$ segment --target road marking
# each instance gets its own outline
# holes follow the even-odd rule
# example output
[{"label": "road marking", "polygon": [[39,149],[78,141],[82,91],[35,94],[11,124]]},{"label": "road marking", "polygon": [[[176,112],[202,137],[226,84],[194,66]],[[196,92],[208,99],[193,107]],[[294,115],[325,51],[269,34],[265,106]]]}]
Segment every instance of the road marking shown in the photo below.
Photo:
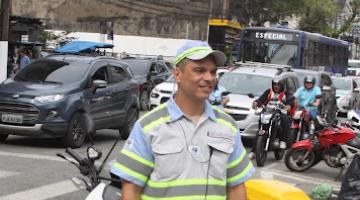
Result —
[{"label": "road marking", "polygon": [[70,180],[65,180],[67,181],[63,181],[48,185],[23,191],[8,195],[2,196],[0,196],[0,200],[29,200],[27,199],[36,200],[43,200],[67,194],[78,190]]},{"label": "road marking", "polygon": [[17,175],[20,173],[8,171],[0,170],[0,178],[5,178],[11,176]]},{"label": "road marking", "polygon": [[59,161],[66,161],[61,158],[57,157],[56,155],[52,156],[43,155],[37,154],[30,154],[18,153],[8,152],[0,151],[0,156],[4,156],[15,157],[23,158],[40,159],[44,160]]},{"label": "road marking", "polygon": [[326,183],[332,185],[335,189],[339,189],[341,187],[341,183],[339,182],[334,181],[325,179],[317,178],[309,176],[300,175],[295,173],[291,173],[277,170],[270,169],[266,169],[266,171],[260,171],[261,178],[263,178],[263,174],[265,179],[268,176],[275,176],[273,175],[284,177],[288,179],[290,179],[300,181],[306,183],[314,184],[319,183]]}]

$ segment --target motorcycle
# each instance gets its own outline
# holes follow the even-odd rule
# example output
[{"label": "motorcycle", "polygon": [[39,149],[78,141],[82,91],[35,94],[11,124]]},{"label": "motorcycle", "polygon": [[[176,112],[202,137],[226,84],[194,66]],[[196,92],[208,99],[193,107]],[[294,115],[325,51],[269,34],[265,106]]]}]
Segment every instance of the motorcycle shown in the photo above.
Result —
[{"label": "motorcycle", "polygon": [[285,153],[285,164],[288,169],[292,171],[300,172],[308,170],[322,160],[330,167],[335,168],[341,168],[339,175],[340,176],[342,172],[351,162],[354,155],[360,153],[360,139],[356,138],[354,131],[350,127],[340,126],[333,124],[328,124],[324,119],[317,115],[316,122],[318,127],[310,139],[301,140],[293,144],[289,150]]},{"label": "motorcycle", "polygon": [[286,116],[287,112],[285,109],[285,105],[281,103],[273,103],[269,102],[267,106],[264,108],[257,109],[256,114],[260,114],[260,129],[256,137],[255,159],[258,166],[263,167],[267,159],[267,155],[269,151],[274,151],[276,161],[277,160],[282,160],[285,150],[280,148],[280,142],[277,135],[281,131],[281,115],[285,114]]},{"label": "motorcycle", "polygon": [[310,136],[310,132],[313,132],[315,127],[314,126],[310,121],[310,117],[309,113],[306,109],[299,107],[298,106],[292,118],[291,129],[290,128],[289,139],[289,145],[290,145],[301,140],[308,139]]},{"label": "motorcycle", "polygon": [[[88,197],[84,200],[119,200],[121,196],[121,182],[119,178],[111,173],[111,178],[99,176],[106,162],[119,140],[119,138],[117,138],[102,163],[96,168],[95,161],[99,160],[102,156],[102,152],[96,148],[92,145],[87,148],[87,157],[83,158],[70,148],[67,148],[65,151],[71,158],[59,153],[55,154],[59,157],[64,159],[74,165],[78,168],[83,177],[73,177],[72,181],[77,188],[89,191]],[[107,184],[101,181],[109,181],[109,183]]]}]

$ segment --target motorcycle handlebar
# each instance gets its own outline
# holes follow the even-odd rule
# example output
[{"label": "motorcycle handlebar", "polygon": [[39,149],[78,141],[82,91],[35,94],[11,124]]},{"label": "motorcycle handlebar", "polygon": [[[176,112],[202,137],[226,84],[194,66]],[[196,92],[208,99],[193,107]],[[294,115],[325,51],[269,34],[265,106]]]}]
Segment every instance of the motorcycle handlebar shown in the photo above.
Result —
[{"label": "motorcycle handlebar", "polygon": [[80,163],[82,160],[82,158],[74,151],[70,148],[68,147],[65,152],[67,153],[77,161]]}]

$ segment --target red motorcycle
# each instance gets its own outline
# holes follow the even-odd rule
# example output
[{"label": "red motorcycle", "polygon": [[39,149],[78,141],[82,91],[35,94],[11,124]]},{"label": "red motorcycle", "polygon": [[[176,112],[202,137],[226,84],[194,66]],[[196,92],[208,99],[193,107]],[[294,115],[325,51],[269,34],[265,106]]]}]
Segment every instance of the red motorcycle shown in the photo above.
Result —
[{"label": "red motorcycle", "polygon": [[310,117],[309,113],[306,109],[298,107],[294,113],[293,117],[292,115],[292,120],[289,138],[289,144],[292,144],[299,141],[306,139],[307,139],[311,136],[309,134],[312,127],[308,126],[310,125]]},{"label": "red motorcycle", "polygon": [[355,154],[360,154],[360,142],[351,128],[347,127],[342,127],[335,125],[326,123],[326,121],[318,116],[316,121],[317,125],[317,130],[311,138],[299,141],[293,144],[289,150],[285,154],[285,166],[292,171],[302,172],[312,167],[322,160],[324,160],[327,165],[334,168],[345,167],[350,164]]}]

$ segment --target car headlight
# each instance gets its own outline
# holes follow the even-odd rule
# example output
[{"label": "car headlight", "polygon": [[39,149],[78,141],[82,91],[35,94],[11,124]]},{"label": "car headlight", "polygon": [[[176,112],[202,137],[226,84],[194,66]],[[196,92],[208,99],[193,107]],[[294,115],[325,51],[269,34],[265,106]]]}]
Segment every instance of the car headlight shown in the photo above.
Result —
[{"label": "car headlight", "polygon": [[64,95],[60,94],[55,94],[57,95],[49,95],[39,96],[35,97],[35,100],[40,102],[42,103],[46,103],[59,101],[63,99],[64,99]]},{"label": "car headlight", "polygon": [[270,121],[272,117],[272,114],[268,114],[262,113],[260,117],[261,123],[264,124],[268,124]]}]

